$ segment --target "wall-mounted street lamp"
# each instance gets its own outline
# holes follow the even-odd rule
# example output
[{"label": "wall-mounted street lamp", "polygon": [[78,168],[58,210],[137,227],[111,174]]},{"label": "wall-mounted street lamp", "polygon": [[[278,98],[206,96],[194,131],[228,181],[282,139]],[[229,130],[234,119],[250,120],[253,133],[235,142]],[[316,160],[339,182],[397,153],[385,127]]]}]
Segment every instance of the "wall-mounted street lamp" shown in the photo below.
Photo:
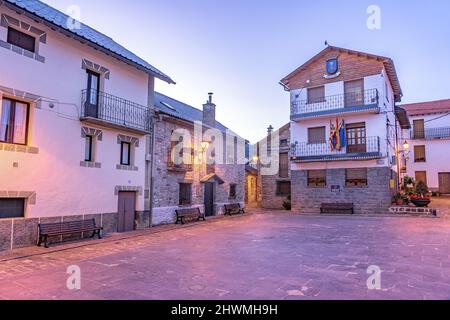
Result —
[{"label": "wall-mounted street lamp", "polygon": [[404,144],[403,145],[404,150],[409,150],[410,145],[409,145],[408,141],[405,140]]}]

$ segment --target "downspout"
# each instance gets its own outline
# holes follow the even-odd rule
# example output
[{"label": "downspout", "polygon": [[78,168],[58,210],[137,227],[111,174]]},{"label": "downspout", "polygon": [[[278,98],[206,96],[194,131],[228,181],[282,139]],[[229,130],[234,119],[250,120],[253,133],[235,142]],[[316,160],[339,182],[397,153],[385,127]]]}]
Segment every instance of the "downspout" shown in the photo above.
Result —
[{"label": "downspout", "polygon": [[395,144],[397,163],[397,186],[398,190],[396,191],[400,191],[401,189],[400,176],[401,178],[400,171],[400,156],[398,140],[398,133],[397,114],[395,113],[396,107],[394,102],[394,108],[395,128]]}]

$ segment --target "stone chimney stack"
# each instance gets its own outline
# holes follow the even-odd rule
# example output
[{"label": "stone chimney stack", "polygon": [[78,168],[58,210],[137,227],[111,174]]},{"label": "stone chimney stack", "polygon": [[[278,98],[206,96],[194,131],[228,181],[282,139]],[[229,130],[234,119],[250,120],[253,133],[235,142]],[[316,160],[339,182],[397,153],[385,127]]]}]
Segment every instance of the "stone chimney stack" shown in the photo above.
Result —
[{"label": "stone chimney stack", "polygon": [[274,129],[271,124],[267,129],[268,135],[271,135],[273,132]]},{"label": "stone chimney stack", "polygon": [[203,125],[205,125],[214,128],[216,122],[215,118],[216,110],[216,106],[212,101],[212,99],[213,93],[208,93],[209,97],[207,102],[205,103],[207,104],[203,104]]}]

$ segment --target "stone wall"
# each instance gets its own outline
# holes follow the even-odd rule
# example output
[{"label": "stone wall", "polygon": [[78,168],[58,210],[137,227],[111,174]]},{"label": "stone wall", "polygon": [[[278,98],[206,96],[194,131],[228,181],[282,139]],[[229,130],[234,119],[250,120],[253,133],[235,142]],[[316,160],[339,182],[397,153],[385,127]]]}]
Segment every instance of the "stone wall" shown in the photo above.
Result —
[{"label": "stone wall", "polygon": [[[36,245],[38,238],[38,223],[54,223],[68,221],[95,219],[96,221],[96,225],[104,227],[103,234],[117,232],[117,213],[105,213],[103,214],[97,214],[55,217],[35,218],[27,218],[5,219],[0,219],[0,251],[13,249],[23,247]],[[55,237],[50,238],[51,243],[59,243],[66,241],[78,240],[91,237],[92,233],[87,233],[79,234],[74,234]]]},{"label": "stone wall", "polygon": [[[209,173],[205,164],[198,164],[193,166],[192,170],[178,171],[169,169],[168,163],[171,135],[174,130],[182,128],[188,130],[193,137],[193,125],[189,123],[172,119],[173,118],[166,118],[155,123],[154,169],[152,183],[154,184],[152,198],[153,203],[152,210],[152,225],[168,224],[176,222],[175,210],[179,208],[199,208],[203,213],[204,209],[204,184],[199,181]],[[223,214],[223,204],[235,202],[240,202],[243,206],[245,193],[244,187],[245,177],[245,165],[215,165],[210,167],[225,183],[219,185],[216,181],[215,193],[215,215]],[[179,206],[179,183],[192,183],[192,198],[191,205],[187,206]],[[236,184],[236,199],[229,199],[229,192],[230,184]]]},{"label": "stone wall", "polygon": [[[307,171],[303,170],[295,170],[291,171],[292,191],[292,209],[294,212],[307,213],[320,213],[320,207],[321,203],[345,202],[349,203],[354,202],[355,214],[372,214],[387,213],[391,204],[392,196],[395,191],[390,188],[390,180],[395,178],[396,173],[387,167],[380,167],[376,168],[368,168],[368,185],[357,187],[345,187],[345,169],[327,169],[327,187],[307,187]],[[341,190],[336,192],[331,190],[331,186],[339,186]]]}]

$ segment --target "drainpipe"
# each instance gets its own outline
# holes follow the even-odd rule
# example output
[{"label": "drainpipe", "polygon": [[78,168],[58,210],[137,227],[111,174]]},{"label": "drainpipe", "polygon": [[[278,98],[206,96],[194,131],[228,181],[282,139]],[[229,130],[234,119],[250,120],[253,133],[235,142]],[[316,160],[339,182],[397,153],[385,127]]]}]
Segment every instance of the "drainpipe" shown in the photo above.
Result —
[{"label": "drainpipe", "polygon": [[394,104],[394,109],[395,129],[395,144],[397,163],[397,184],[398,190],[396,191],[400,191],[401,190],[401,186],[400,177],[401,177],[400,170],[400,154],[398,140],[398,131],[397,116],[395,112],[396,108],[395,103]]},{"label": "drainpipe", "polygon": [[156,116],[152,118],[151,136],[151,140],[150,167],[150,178],[149,176],[150,182],[149,198],[150,202],[149,207],[150,212],[149,219],[149,228],[152,228],[153,209],[154,205],[153,197],[154,191],[154,154],[155,146],[156,138],[155,140],[156,128],[156,124],[161,120]]}]

